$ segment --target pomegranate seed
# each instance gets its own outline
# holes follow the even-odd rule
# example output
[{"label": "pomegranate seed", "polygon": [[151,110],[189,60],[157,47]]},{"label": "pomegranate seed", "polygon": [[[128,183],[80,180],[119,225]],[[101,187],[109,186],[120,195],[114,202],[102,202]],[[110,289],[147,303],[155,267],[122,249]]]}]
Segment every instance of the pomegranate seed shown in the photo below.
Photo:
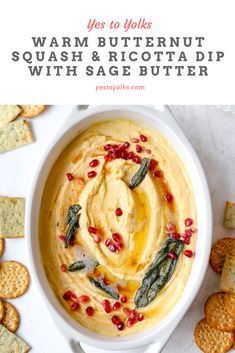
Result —
[{"label": "pomegranate seed", "polygon": [[111,252],[115,252],[116,250],[116,245],[112,243],[108,246],[108,247]]},{"label": "pomegranate seed", "polygon": [[147,154],[151,154],[152,152],[150,149],[146,149],[146,152]]},{"label": "pomegranate seed", "polygon": [[134,154],[131,150],[128,154],[127,158],[130,160],[133,159],[134,155]]},{"label": "pomegranate seed", "polygon": [[111,144],[108,144],[104,146],[104,150],[107,151],[109,151],[111,148],[112,147]]},{"label": "pomegranate seed", "polygon": [[84,179],[80,177],[77,178],[78,184],[83,185],[84,185]]},{"label": "pomegranate seed", "polygon": [[117,326],[118,330],[121,331],[123,330],[125,326],[123,322],[121,321]]},{"label": "pomegranate seed", "polygon": [[63,299],[67,301],[71,299],[70,298],[73,293],[70,291],[66,291],[63,296]]},{"label": "pomegranate seed", "polygon": [[86,312],[88,316],[93,316],[94,312],[94,308],[90,306],[86,308]]},{"label": "pomegranate seed", "polygon": [[172,231],[174,231],[176,227],[175,224],[171,223],[173,222],[168,222],[166,226],[167,230]]},{"label": "pomegranate seed", "polygon": [[131,140],[133,143],[137,143],[141,141],[137,138],[131,138]]},{"label": "pomegranate seed", "polygon": [[127,298],[126,295],[122,295],[120,299],[122,303],[126,303],[127,302]]},{"label": "pomegranate seed", "polygon": [[117,149],[120,151],[123,151],[125,149],[124,144],[119,144]]},{"label": "pomegranate seed", "polygon": [[184,254],[186,255],[184,256],[191,258],[193,256],[193,252],[190,250],[185,250]]},{"label": "pomegranate seed", "polygon": [[191,229],[187,229],[186,228],[185,233],[188,237],[191,237],[192,236],[192,232]]},{"label": "pomegranate seed", "polygon": [[67,271],[67,267],[66,264],[61,264],[61,267],[60,268],[62,272],[66,272]]},{"label": "pomegranate seed", "polygon": [[95,234],[93,238],[96,243],[100,243],[101,241],[101,239],[99,235]]},{"label": "pomegranate seed", "polygon": [[191,227],[190,229],[192,233],[194,233],[198,230],[194,227]]},{"label": "pomegranate seed", "polygon": [[131,319],[136,319],[136,314],[135,310],[131,310],[129,317]]},{"label": "pomegranate seed", "polygon": [[93,234],[97,234],[99,232],[98,228],[93,227],[89,227],[88,230],[89,233]]},{"label": "pomegranate seed", "polygon": [[93,160],[89,163],[89,165],[92,169],[93,168],[97,166],[98,166],[99,162],[97,159],[95,159]]},{"label": "pomegranate seed", "polygon": [[116,325],[120,324],[121,321],[119,317],[115,315],[111,317],[111,320],[114,325]]},{"label": "pomegranate seed", "polygon": [[126,326],[129,327],[133,326],[135,324],[136,320],[137,319],[131,319],[129,318],[126,323]]},{"label": "pomegranate seed", "polygon": [[60,234],[59,239],[64,242],[66,241],[66,239],[65,235],[61,235]]},{"label": "pomegranate seed", "polygon": [[136,164],[140,164],[140,157],[139,156],[135,156],[132,158],[133,162],[135,162]]},{"label": "pomegranate seed", "polygon": [[121,152],[121,158],[127,160],[128,156],[128,154],[125,150]]},{"label": "pomegranate seed", "polygon": [[142,147],[141,146],[137,144],[136,147],[136,151],[137,153],[141,153],[142,151]]},{"label": "pomegranate seed", "polygon": [[173,199],[173,197],[170,193],[166,193],[165,196],[165,198],[166,202],[170,203]]},{"label": "pomegranate seed", "polygon": [[190,243],[190,237],[186,236],[184,238],[184,243],[187,245],[191,244]]},{"label": "pomegranate seed", "polygon": [[71,293],[70,298],[70,300],[74,302],[78,302],[78,300],[77,296],[73,293]]},{"label": "pomegranate seed", "polygon": [[156,160],[152,159],[150,161],[149,170],[153,170],[158,164],[158,162]]},{"label": "pomegranate seed", "polygon": [[88,178],[93,178],[98,174],[94,171],[89,171],[87,174]]},{"label": "pomegranate seed", "polygon": [[182,236],[178,233],[174,233],[171,235],[173,239],[180,239],[181,237]]},{"label": "pomegranate seed", "polygon": [[71,173],[67,173],[66,175],[68,180],[71,181],[73,180],[73,175]]},{"label": "pomegranate seed", "polygon": [[106,313],[110,313],[112,310],[110,303],[106,298],[104,301],[103,299],[102,305]]},{"label": "pomegranate seed", "polygon": [[104,157],[105,161],[110,162],[112,160],[112,156],[108,154],[109,155],[105,155]]},{"label": "pomegranate seed", "polygon": [[118,302],[115,302],[113,305],[113,310],[118,310],[121,306],[122,305]]},{"label": "pomegranate seed", "polygon": [[144,317],[143,313],[138,313],[137,315],[137,319],[138,321],[142,321],[144,318]]},{"label": "pomegranate seed", "polygon": [[110,245],[112,244],[112,240],[111,239],[107,239],[105,240],[105,244],[108,248],[109,246]]},{"label": "pomegranate seed", "polygon": [[177,257],[175,253],[171,252],[169,252],[168,255],[168,257],[172,259],[173,260],[175,260]]},{"label": "pomegranate seed", "polygon": [[121,158],[122,151],[116,151],[113,155],[113,159],[117,159]]},{"label": "pomegranate seed", "polygon": [[120,242],[122,240],[121,236],[117,233],[113,233],[112,236],[113,240],[116,242]]},{"label": "pomegranate seed", "polygon": [[116,216],[121,216],[123,213],[121,208],[117,208],[115,212],[116,214]]},{"label": "pomegranate seed", "polygon": [[73,303],[70,308],[71,308],[72,311],[77,311],[79,309],[80,305],[77,303]]},{"label": "pomegranate seed", "polygon": [[192,225],[193,224],[193,220],[191,218],[187,218],[185,221],[185,225],[188,227]]},{"label": "pomegranate seed", "polygon": [[145,135],[141,134],[140,137],[140,138],[142,142],[146,142],[147,141],[147,137]]},{"label": "pomegranate seed", "polygon": [[123,243],[119,242],[114,245],[116,245],[116,249],[119,253],[123,248]]},{"label": "pomegranate seed", "polygon": [[90,300],[89,296],[85,295],[81,295],[78,299],[80,302],[85,303],[89,302]]},{"label": "pomegranate seed", "polygon": [[126,141],[126,143],[125,141],[123,145],[125,149],[129,148],[130,144],[130,143]]},{"label": "pomegranate seed", "polygon": [[129,308],[125,307],[124,306],[123,311],[129,318],[131,311]]},{"label": "pomegranate seed", "polygon": [[94,227],[91,227],[91,225],[88,229],[89,233],[93,234],[97,234],[98,233],[98,229]]},{"label": "pomegranate seed", "polygon": [[161,178],[163,175],[162,171],[158,170],[156,171],[154,171],[153,175],[156,177]]}]

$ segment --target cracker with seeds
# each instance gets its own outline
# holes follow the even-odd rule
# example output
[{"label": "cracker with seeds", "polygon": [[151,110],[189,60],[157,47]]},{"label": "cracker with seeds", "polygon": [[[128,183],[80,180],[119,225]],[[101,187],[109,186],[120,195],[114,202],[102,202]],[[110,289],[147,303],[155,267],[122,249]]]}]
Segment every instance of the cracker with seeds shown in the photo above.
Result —
[{"label": "cracker with seeds", "polygon": [[224,214],[224,219],[223,224],[225,228],[235,229],[235,202],[233,202],[227,201],[226,204]]},{"label": "cracker with seeds", "polygon": [[10,197],[0,196],[0,238],[15,238],[24,237],[24,198],[14,198]]},{"label": "cracker with seeds", "polygon": [[0,127],[0,153],[3,153],[23,146],[27,144],[29,144],[33,142],[33,138],[28,124],[26,120],[22,119],[20,119],[6,125],[2,127]]},{"label": "cracker with seeds", "polygon": [[17,105],[0,105],[0,127],[1,127],[7,124],[12,121],[21,113],[22,109]]},{"label": "cracker with seeds", "polygon": [[21,114],[23,117],[30,118],[34,117],[40,114],[45,109],[45,105],[20,105],[20,107],[22,110]]},{"label": "cracker with seeds", "polygon": [[225,307],[229,314],[234,318],[235,318],[235,294],[227,293],[225,293],[224,297],[224,301]]},{"label": "cracker with seeds", "polygon": [[234,293],[235,295],[235,255],[227,254],[225,260],[222,272],[220,284],[220,290],[223,292]]},{"label": "cracker with seeds", "polygon": [[17,330],[19,326],[20,320],[18,312],[13,304],[5,301],[3,302],[4,310],[4,315],[1,324],[5,327],[10,331],[14,333],[16,333]]},{"label": "cracker with seeds", "polygon": [[213,328],[217,330],[224,331],[234,331],[235,329],[235,318],[232,317],[227,311],[224,304],[224,293],[215,293],[210,296],[207,300],[207,301],[205,305],[205,316],[207,324]]},{"label": "cracker with seeds", "polygon": [[1,322],[4,316],[4,310],[5,312],[3,301],[0,301],[0,322]]},{"label": "cracker with seeds", "polygon": [[210,264],[214,271],[220,274],[222,273],[222,269],[224,264],[225,258],[227,254],[234,254],[235,256],[235,239],[231,238],[224,238],[215,242],[212,248],[210,256]]},{"label": "cracker with seeds", "polygon": [[16,298],[20,296],[26,292],[29,286],[30,278],[29,273],[25,266],[20,263],[16,261],[4,261],[0,263],[0,297],[4,299],[11,299]]},{"label": "cracker with seeds", "polygon": [[13,333],[8,330],[3,326],[0,323],[0,353],[28,353],[31,348],[28,344],[18,337]]},{"label": "cracker with seeds", "polygon": [[198,322],[195,329],[194,334],[195,341],[198,347],[205,353],[224,353],[228,352],[231,347],[233,346],[234,340],[234,333],[230,331],[231,332],[223,332],[215,329],[209,326],[206,321],[204,317],[203,319]]}]

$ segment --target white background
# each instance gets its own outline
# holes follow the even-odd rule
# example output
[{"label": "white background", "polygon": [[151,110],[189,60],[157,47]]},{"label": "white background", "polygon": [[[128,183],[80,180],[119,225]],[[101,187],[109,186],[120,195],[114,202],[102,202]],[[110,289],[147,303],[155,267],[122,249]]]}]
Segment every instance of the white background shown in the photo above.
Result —
[{"label": "white background", "polygon": [[[34,103],[73,104],[79,102],[94,104],[120,103],[125,104],[150,104],[154,102],[172,104],[232,104],[234,100],[234,90],[235,74],[234,65],[235,59],[234,36],[235,31],[234,10],[234,0],[171,0],[127,1],[121,0],[117,2],[106,0],[93,1],[63,0],[43,0],[39,1],[23,0],[7,0],[0,3],[0,58],[1,102],[5,103]],[[131,18],[137,22],[141,17],[153,22],[153,28],[149,30],[133,30],[125,34],[129,36],[202,36],[206,38],[204,51],[221,50],[225,52],[225,57],[222,63],[211,63],[208,77],[153,77],[149,76],[142,79],[136,76],[122,77],[29,77],[24,63],[12,63],[11,58],[11,51],[16,50],[24,51],[32,48],[31,41],[32,36],[77,36],[82,37],[88,34],[86,28],[89,18],[107,22],[114,20],[122,22],[127,18]],[[146,85],[146,91],[138,91],[94,92],[97,84],[113,84]],[[89,34],[93,39],[98,36],[124,36],[123,30],[113,31],[103,29]],[[107,60],[101,63],[107,67]]]},{"label": "white background", "polygon": [[[235,200],[234,178],[235,172],[234,156],[235,144],[235,115],[224,111],[214,106],[171,106],[172,110],[181,127],[198,153],[206,172],[213,204],[214,229],[213,236],[214,240],[222,237],[235,235],[234,231],[224,229],[222,225],[224,205],[227,199]],[[30,183],[43,152],[47,149],[50,140],[66,119],[66,115],[72,107],[66,106],[48,107],[46,111],[37,118],[32,119],[31,124],[36,142],[31,145],[0,155],[0,195],[27,197]],[[38,293],[35,285],[32,282],[29,291],[21,298],[16,299],[11,301],[18,309],[21,315],[21,324],[18,333],[24,339],[33,347],[32,353],[71,353],[66,343],[55,327],[47,311],[44,303]],[[193,333],[196,322],[203,317],[203,307],[208,296],[214,292],[218,291],[219,285],[219,277],[209,267],[204,283],[192,306],[176,330],[165,348],[164,353],[179,353],[183,352],[192,353],[200,353],[193,340]],[[6,251],[3,260],[18,260],[29,266],[27,256],[24,239],[7,239],[6,244]]]}]

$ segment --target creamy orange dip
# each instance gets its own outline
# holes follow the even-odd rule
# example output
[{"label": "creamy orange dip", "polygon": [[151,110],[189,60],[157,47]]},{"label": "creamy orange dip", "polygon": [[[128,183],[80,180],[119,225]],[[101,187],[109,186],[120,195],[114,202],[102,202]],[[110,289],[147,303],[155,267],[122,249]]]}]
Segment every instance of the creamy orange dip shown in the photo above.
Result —
[{"label": "creamy orange dip", "polygon": [[[125,307],[135,309],[134,298],[137,290],[141,285],[144,276],[169,233],[185,234],[185,230],[196,229],[196,209],[192,185],[186,169],[172,146],[161,133],[133,122],[121,118],[117,120],[109,120],[92,126],[77,136],[65,149],[55,163],[51,170],[45,186],[40,212],[39,233],[42,263],[49,281],[58,299],[73,318],[88,328],[99,333],[111,336],[128,335],[150,327],[166,316],[178,301],[183,291],[191,270],[193,259],[184,255],[185,250],[194,250],[196,242],[196,232],[187,238],[186,244],[180,255],[174,272],[170,280],[149,304],[136,310],[136,315],[143,312],[144,320],[135,322],[128,328],[126,324],[128,317],[123,311]],[[76,229],[74,242],[65,249],[63,239],[68,228],[67,215],[69,207],[77,204],[81,206],[79,225]],[[120,309],[106,313],[102,304],[103,300],[108,300],[111,307],[118,301],[96,287],[89,281],[88,276],[100,279],[120,294]],[[145,157],[152,159],[151,166],[143,180],[135,189],[129,189],[130,180],[140,167],[139,161]],[[98,266],[74,272],[66,270],[70,264],[84,259],[97,261]],[[90,297],[88,303],[78,299],[79,305],[71,306],[74,302],[63,298],[66,291],[71,291],[78,298],[83,295]],[[117,146],[125,142],[129,143],[122,154],[115,152],[117,158],[105,157],[110,154],[108,145]],[[126,325],[120,332],[111,319],[114,314]],[[193,225],[187,228],[184,221],[189,218],[193,220]],[[87,307],[93,308],[92,316],[87,315]],[[114,232],[119,235],[118,242],[113,239]],[[97,234],[92,233],[90,227],[94,227]],[[123,296],[128,299],[126,303],[122,303]],[[128,159],[132,157],[131,150],[136,158]],[[173,227],[174,231],[166,230]]]}]

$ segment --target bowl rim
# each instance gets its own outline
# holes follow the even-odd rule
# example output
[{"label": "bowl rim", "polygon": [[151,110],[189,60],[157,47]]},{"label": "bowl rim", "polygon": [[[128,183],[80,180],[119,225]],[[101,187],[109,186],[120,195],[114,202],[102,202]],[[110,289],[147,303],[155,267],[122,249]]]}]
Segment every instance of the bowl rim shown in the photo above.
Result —
[{"label": "bowl rim", "polygon": [[[75,338],[87,344],[106,349],[128,349],[150,343],[157,338],[161,340],[161,336],[168,331],[167,336],[171,335],[171,329],[176,327],[191,304],[199,289],[203,280],[208,265],[209,253],[211,245],[212,231],[212,216],[211,203],[207,181],[201,164],[194,150],[182,131],[172,117],[166,107],[160,107],[155,109],[144,106],[130,106],[126,105],[110,106],[96,106],[82,112],[77,112],[79,118],[68,120],[75,115],[76,108],[73,109],[66,120],[66,122],[52,140],[48,148],[43,155],[34,176],[27,199],[25,219],[26,227],[26,243],[30,264],[32,276],[41,295],[55,321],[56,325],[60,328],[61,333],[68,338]],[[185,293],[185,288],[181,297],[174,307],[166,317],[172,316],[160,329],[154,325],[151,331],[147,329],[141,337],[137,338],[133,341],[133,335],[125,336],[125,340],[120,340],[113,337],[105,336],[106,340],[101,340],[95,333],[89,330],[93,338],[87,334],[80,331],[64,319],[48,297],[45,292],[45,287],[41,282],[38,273],[38,265],[35,260],[33,254],[33,237],[28,236],[32,233],[32,212],[35,201],[35,192],[39,184],[39,178],[46,165],[48,158],[63,137],[75,126],[97,114],[122,111],[141,114],[145,120],[156,114],[165,114],[169,116],[163,123],[168,128],[178,135],[184,147],[190,154],[200,177],[200,181],[204,196],[204,201],[207,214],[207,221],[205,227],[208,234],[207,240],[204,245],[203,258],[201,261],[201,266],[197,272],[197,279],[185,299],[185,307],[179,311],[175,310]],[[118,342],[118,347],[113,346],[114,341]],[[63,150],[67,144],[63,144]],[[176,314],[180,316],[176,320]],[[49,285],[47,280],[47,286]]]}]

